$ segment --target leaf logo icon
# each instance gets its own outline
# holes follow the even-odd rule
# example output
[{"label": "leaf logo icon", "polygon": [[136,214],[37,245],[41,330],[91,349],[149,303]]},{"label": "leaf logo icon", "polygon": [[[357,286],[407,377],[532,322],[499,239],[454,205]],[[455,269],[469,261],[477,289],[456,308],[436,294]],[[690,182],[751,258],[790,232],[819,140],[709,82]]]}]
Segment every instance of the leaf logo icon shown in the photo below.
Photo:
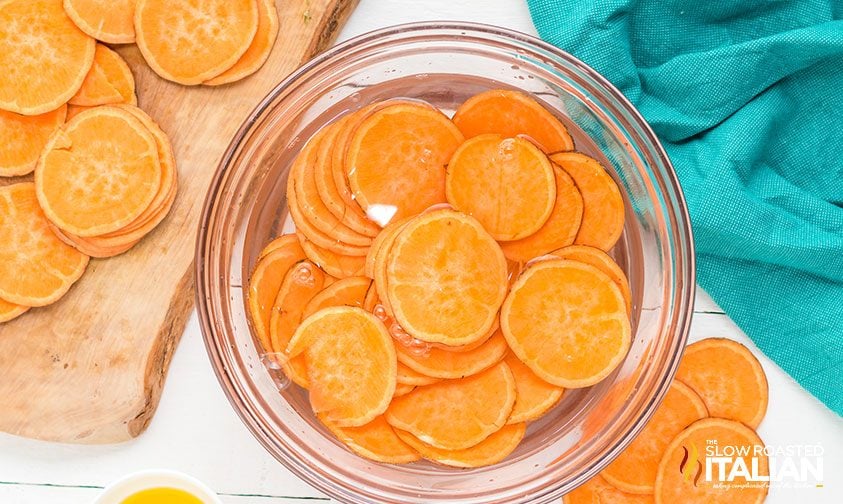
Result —
[{"label": "leaf logo icon", "polygon": [[703,468],[699,456],[699,452],[695,444],[691,442],[691,450],[689,451],[687,447],[683,446],[683,457],[680,463],[679,470],[686,482],[691,481],[692,475],[693,473],[693,481],[694,487],[698,487],[698,482],[702,474]]}]

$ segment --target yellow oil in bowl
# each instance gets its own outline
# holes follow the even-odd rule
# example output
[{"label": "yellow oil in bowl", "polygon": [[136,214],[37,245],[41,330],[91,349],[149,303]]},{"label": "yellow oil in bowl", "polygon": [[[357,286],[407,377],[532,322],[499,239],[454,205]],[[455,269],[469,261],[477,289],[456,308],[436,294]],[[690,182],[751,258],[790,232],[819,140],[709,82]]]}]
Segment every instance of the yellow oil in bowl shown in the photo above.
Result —
[{"label": "yellow oil in bowl", "polygon": [[190,493],[180,489],[165,487],[160,487],[142,490],[122,500],[120,504],[204,504],[202,500]]}]

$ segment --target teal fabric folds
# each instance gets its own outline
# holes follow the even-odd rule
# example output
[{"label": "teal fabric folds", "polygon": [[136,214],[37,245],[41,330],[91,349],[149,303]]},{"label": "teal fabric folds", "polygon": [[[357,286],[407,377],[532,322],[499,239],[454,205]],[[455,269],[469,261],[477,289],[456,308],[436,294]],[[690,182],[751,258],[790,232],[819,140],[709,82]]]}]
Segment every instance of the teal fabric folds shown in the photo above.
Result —
[{"label": "teal fabric folds", "polygon": [[769,357],[836,413],[843,416],[843,1],[829,0],[527,0],[541,37],[578,57],[604,75],[636,105],[661,139],[678,173],[690,208],[697,246],[699,283]]}]

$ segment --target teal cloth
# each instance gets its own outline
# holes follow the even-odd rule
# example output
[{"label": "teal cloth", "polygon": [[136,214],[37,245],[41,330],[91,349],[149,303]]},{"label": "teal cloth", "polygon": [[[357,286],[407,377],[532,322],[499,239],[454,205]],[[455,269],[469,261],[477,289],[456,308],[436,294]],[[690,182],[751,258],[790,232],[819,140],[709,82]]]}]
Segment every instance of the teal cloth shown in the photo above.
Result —
[{"label": "teal cloth", "polygon": [[541,37],[584,61],[607,78],[633,102],[661,139],[678,173],[690,210],[697,248],[698,282],[770,358],[837,414],[843,416],[843,0],[527,0],[534,22]]}]

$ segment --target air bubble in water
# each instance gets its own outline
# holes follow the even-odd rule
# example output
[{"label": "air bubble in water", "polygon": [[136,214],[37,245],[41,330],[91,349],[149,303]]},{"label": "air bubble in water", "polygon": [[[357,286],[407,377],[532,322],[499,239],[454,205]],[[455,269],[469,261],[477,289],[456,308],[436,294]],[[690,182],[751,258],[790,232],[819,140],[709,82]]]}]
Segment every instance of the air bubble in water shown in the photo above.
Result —
[{"label": "air bubble in water", "polygon": [[306,286],[313,286],[315,282],[314,272],[310,264],[304,263],[299,266],[294,273],[293,280],[298,284]]},{"label": "air bubble in water", "polygon": [[280,365],[280,354],[276,353],[268,353],[266,354],[262,354],[260,359],[263,365],[269,370],[269,374],[273,381],[279,391],[283,391],[291,385],[290,379],[285,375]]}]

